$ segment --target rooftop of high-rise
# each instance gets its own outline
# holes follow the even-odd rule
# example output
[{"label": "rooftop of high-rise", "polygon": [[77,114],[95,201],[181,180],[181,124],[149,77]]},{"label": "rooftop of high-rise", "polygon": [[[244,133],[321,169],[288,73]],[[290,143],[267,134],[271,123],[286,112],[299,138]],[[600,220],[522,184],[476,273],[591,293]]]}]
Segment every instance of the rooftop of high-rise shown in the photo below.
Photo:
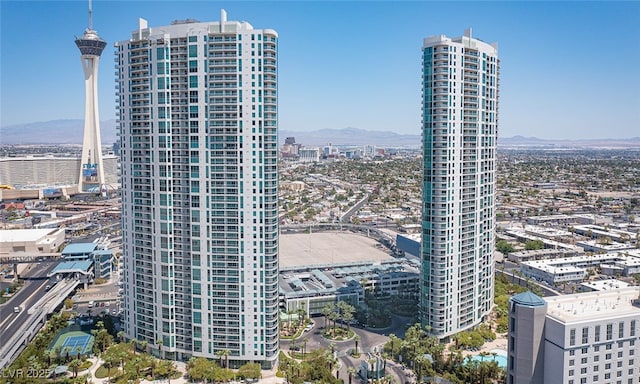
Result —
[{"label": "rooftop of high-rise", "polygon": [[640,287],[630,287],[607,291],[600,291],[550,297],[543,298],[548,304],[547,316],[555,319],[563,323],[582,322],[592,320],[605,320],[613,316],[617,318],[627,315],[636,315],[640,316],[640,306],[634,304],[634,300],[638,300],[640,293]]}]

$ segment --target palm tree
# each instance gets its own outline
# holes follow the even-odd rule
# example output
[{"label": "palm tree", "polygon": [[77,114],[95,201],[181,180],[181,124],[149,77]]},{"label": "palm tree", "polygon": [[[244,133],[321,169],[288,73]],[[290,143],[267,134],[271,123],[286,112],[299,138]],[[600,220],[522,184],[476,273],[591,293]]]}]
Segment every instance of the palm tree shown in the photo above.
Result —
[{"label": "palm tree", "polygon": [[299,317],[299,324],[302,325],[305,323],[306,317],[306,310],[303,308],[298,308],[296,311]]},{"label": "palm tree", "polygon": [[[375,358],[371,358],[367,360],[370,366],[371,377],[373,380],[374,372],[374,365],[376,361],[376,359]],[[369,373],[367,376],[367,380],[369,377]],[[378,376],[376,375],[375,375],[376,377]]]},{"label": "palm tree", "polygon": [[291,330],[292,314],[293,316],[294,311],[289,309],[286,311],[287,321],[287,329],[289,333]]},{"label": "palm tree", "polygon": [[81,359],[82,357],[82,351],[83,351],[82,347],[78,346],[76,346],[75,349],[76,354],[76,358]]},{"label": "palm tree", "polygon": [[59,362],[59,361],[61,357],[61,353],[62,349],[61,346],[56,346],[54,349],[56,363]]},{"label": "palm tree", "polygon": [[219,361],[219,365],[220,367],[224,367],[223,360],[223,354],[224,354],[223,350],[219,350],[215,352],[215,355],[218,357]]},{"label": "palm tree", "polygon": [[121,343],[124,342],[124,335],[125,335],[124,331],[119,331],[117,334],[117,336],[119,340]]},{"label": "palm tree", "polygon": [[325,330],[327,327],[327,322],[329,317],[334,311],[334,307],[333,303],[332,303],[325,305],[322,309],[322,314],[324,315],[325,319]]},{"label": "palm tree", "polygon": [[57,355],[55,351],[56,350],[51,350],[46,353],[47,363],[47,365],[51,365],[52,363],[52,361],[54,361]]},{"label": "palm tree", "polygon": [[415,364],[415,375],[416,373],[417,382],[422,382],[422,377],[424,376],[422,373],[424,369],[425,362],[428,361],[423,357],[425,356],[420,356],[416,357],[414,362]]},{"label": "palm tree", "polygon": [[340,318],[346,323],[347,327],[347,331],[349,334],[350,330],[350,323],[352,319],[353,321],[355,311],[354,307],[348,303],[344,301],[340,301],[339,303],[338,301],[338,307],[340,314]]},{"label": "palm tree", "polygon": [[225,359],[225,368],[228,369],[229,367],[229,356],[231,353],[231,351],[227,349],[226,349],[224,350],[223,351],[223,355]]},{"label": "palm tree", "polygon": [[355,349],[354,354],[357,355],[358,355],[358,343],[360,339],[359,335],[356,334],[354,338],[355,345]]},{"label": "palm tree", "polygon": [[143,340],[140,342],[140,346],[142,350],[143,351],[145,352],[143,353],[147,353],[148,340],[147,342],[147,340]]},{"label": "palm tree", "polygon": [[348,384],[352,384],[352,378],[356,371],[354,367],[350,367],[347,369],[348,375]]},{"label": "palm tree", "polygon": [[390,354],[390,355],[393,359],[394,354],[395,340],[398,339],[396,335],[394,333],[390,333],[389,336]]},{"label": "palm tree", "polygon": [[68,347],[64,347],[65,359],[65,363],[68,362],[69,358],[69,352],[71,351],[71,347],[67,346]]},{"label": "palm tree", "polygon": [[334,337],[336,335],[335,330],[336,325],[336,321],[340,318],[340,314],[338,312],[334,311],[329,315],[329,319],[333,322],[332,330],[333,334]]},{"label": "palm tree", "polygon": [[304,360],[306,352],[306,348],[307,342],[310,340],[306,337],[302,339],[303,343],[303,360]]},{"label": "palm tree", "polygon": [[163,341],[162,339],[158,339],[156,342],[156,343],[158,346],[158,350],[159,358],[162,359],[162,349]]},{"label": "palm tree", "polygon": [[113,366],[115,362],[114,357],[108,354],[105,354],[105,355],[103,358],[104,361],[103,366],[107,368],[107,374],[108,380],[110,383],[110,370]]},{"label": "palm tree", "polygon": [[74,359],[69,363],[69,367],[71,367],[73,371],[74,375],[74,377],[77,377],[77,371],[78,367],[82,364],[80,360],[76,358],[77,359]]}]

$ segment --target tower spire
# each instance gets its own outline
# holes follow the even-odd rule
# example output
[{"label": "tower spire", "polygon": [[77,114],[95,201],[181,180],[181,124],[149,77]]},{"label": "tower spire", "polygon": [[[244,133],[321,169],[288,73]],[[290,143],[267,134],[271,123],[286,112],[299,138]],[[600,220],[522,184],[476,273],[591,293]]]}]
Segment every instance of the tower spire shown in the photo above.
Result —
[{"label": "tower spire", "polygon": [[88,8],[89,24],[88,29],[91,30],[92,30],[92,2],[93,1],[89,0],[89,10]]}]

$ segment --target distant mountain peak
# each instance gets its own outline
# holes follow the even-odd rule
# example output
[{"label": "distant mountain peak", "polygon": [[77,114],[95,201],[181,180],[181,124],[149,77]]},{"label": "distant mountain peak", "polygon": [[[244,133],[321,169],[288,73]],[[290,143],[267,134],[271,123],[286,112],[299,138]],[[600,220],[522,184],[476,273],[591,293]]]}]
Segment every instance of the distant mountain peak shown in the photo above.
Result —
[{"label": "distant mountain peak", "polygon": [[[0,133],[0,144],[82,144],[83,138],[84,120],[80,119],[57,119],[57,120],[11,125],[2,127]],[[117,140],[116,129],[116,120],[105,120],[100,122],[101,138],[103,145],[109,145],[113,143]]]}]

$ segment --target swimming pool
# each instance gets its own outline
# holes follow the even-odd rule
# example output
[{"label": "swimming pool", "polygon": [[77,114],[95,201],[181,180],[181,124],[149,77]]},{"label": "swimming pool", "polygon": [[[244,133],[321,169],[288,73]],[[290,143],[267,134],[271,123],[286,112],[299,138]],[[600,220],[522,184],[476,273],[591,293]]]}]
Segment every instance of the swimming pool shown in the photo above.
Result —
[{"label": "swimming pool", "polygon": [[477,361],[495,361],[500,368],[507,369],[507,355],[506,351],[498,350],[492,350],[491,353],[495,353],[495,355],[491,354],[483,356],[484,355],[476,355],[472,357],[472,360]]}]

